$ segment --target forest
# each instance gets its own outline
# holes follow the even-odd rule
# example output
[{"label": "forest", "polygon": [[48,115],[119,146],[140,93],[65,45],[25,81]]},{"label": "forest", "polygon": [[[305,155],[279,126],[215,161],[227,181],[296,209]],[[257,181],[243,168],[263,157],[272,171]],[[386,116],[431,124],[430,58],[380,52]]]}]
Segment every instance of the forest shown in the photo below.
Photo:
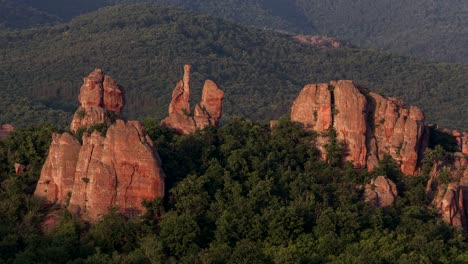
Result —
[{"label": "forest", "polygon": [[402,0],[358,0],[350,2],[345,0],[334,1],[316,0],[93,0],[44,0],[40,1],[28,0],[0,0],[0,25],[11,27],[26,27],[62,22],[102,7],[117,4],[146,2],[181,7],[197,12],[229,20],[237,23],[262,29],[273,29],[292,33],[328,35],[346,40],[359,47],[383,49],[400,55],[411,56],[434,61],[464,63],[468,63],[468,53],[466,49],[468,36],[467,18],[468,8],[464,0],[439,1],[427,0],[406,1]]},{"label": "forest", "polygon": [[125,109],[130,118],[163,118],[167,113],[167,107],[173,87],[182,75],[182,65],[187,63],[193,66],[193,85],[194,99],[199,96],[203,80],[211,79],[217,82],[226,93],[224,104],[225,118],[240,116],[256,120],[273,119],[287,113],[293,100],[305,84],[341,79],[350,79],[377,92],[402,99],[423,109],[429,122],[436,123],[440,126],[468,130],[468,108],[466,83],[468,74],[468,65],[435,63],[395,55],[377,50],[349,48],[343,49],[321,49],[295,41],[291,35],[245,27],[217,19],[177,9],[145,4],[113,6],[75,18],[71,22],[49,27],[16,30],[6,29],[0,30],[0,110],[0,121],[17,126],[45,122],[64,128],[78,103],[76,99],[83,77],[96,68],[101,68],[120,83],[126,90],[127,105]]},{"label": "forest", "polygon": [[[428,174],[417,177],[403,177],[390,158],[385,159],[374,172],[356,171],[351,164],[341,165],[341,143],[335,140],[333,131],[329,132],[330,142],[326,148],[329,159],[322,162],[318,150],[313,147],[316,137],[315,133],[305,132],[300,124],[291,122],[284,116],[273,129],[265,123],[234,118],[219,128],[210,127],[189,136],[178,136],[170,130],[160,127],[155,120],[148,119],[143,122],[160,155],[166,176],[166,198],[143,202],[148,212],[137,219],[127,219],[112,209],[98,223],[91,225],[78,219],[59,206],[45,206],[43,202],[31,196],[47,152],[51,133],[59,131],[50,125],[40,125],[17,130],[0,144],[0,262],[7,263],[330,263],[468,263],[468,237],[465,233],[442,222],[428,201],[425,190]],[[399,194],[395,204],[384,209],[372,207],[362,200],[363,185],[379,175],[384,175],[396,182]],[[43,223],[45,215],[52,212],[59,216],[55,229],[46,229]],[[13,167],[14,162],[21,162],[28,167],[23,175],[15,175]],[[435,148],[449,156],[450,143],[445,142],[441,148]]]}]

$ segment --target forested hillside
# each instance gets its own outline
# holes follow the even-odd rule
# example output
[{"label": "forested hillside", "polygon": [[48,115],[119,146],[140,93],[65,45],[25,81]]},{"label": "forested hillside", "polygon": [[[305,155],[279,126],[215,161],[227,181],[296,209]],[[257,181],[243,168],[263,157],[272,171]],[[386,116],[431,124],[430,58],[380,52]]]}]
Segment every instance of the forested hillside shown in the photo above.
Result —
[{"label": "forested hillside", "polygon": [[[144,124],[154,141],[161,158],[166,177],[167,200],[156,199],[143,204],[149,211],[138,219],[129,220],[112,210],[97,223],[90,225],[76,218],[58,205],[50,208],[31,195],[44,161],[53,127],[41,126],[18,130],[0,144],[0,262],[6,263],[276,263],[467,263],[468,246],[466,234],[444,223],[431,209],[425,190],[428,175],[413,177],[403,177],[391,159],[385,159],[373,173],[355,171],[351,164],[339,167],[341,149],[338,142],[332,140],[327,147],[328,162],[321,161],[319,151],[313,147],[316,135],[304,132],[300,125],[283,120],[272,130],[268,125],[235,118],[219,129],[212,127],[190,136],[181,137],[160,127],[150,120]],[[384,175],[396,182],[399,194],[395,204],[384,209],[376,208],[365,203],[362,198],[363,186],[378,175]],[[12,165],[19,161],[29,166],[21,176],[15,175]]]},{"label": "forested hillside", "polygon": [[430,121],[443,126],[468,129],[466,91],[468,66],[430,63],[370,50],[348,49],[324,50],[296,42],[289,35],[243,27],[201,15],[196,15],[180,10],[149,5],[127,5],[111,7],[82,16],[68,23],[48,28],[29,29],[17,31],[1,30],[0,35],[0,66],[1,120],[19,126],[47,120],[60,125],[69,121],[65,119],[77,107],[76,97],[82,78],[99,66],[127,89],[127,104],[128,114],[131,118],[148,117],[162,118],[166,115],[172,89],[181,76],[183,63],[193,64],[193,88],[196,98],[200,93],[202,80],[209,78],[215,80],[226,93],[225,110],[226,116],[239,115],[251,118],[276,118],[286,113],[299,90],[307,83],[326,82],[336,79],[350,79],[388,96],[397,96],[424,109]]},{"label": "forested hillside", "polygon": [[[357,46],[385,49],[401,55],[415,56],[428,60],[468,63],[468,6],[464,0],[453,0],[449,1],[435,0],[417,0],[413,1],[395,0],[358,0],[350,2],[345,0],[332,1],[316,0],[98,0],[94,1],[70,0],[63,1],[53,0],[36,1],[28,0],[1,0],[0,4],[7,3],[16,7],[20,11],[27,7],[60,19],[65,20],[101,7],[118,3],[148,2],[183,7],[198,12],[234,21],[241,24],[263,28],[299,33],[329,35],[347,40]],[[51,22],[40,20],[35,16],[13,17],[15,21],[9,21],[12,17],[6,16],[0,12],[0,21],[15,26],[35,25],[39,22]]]}]

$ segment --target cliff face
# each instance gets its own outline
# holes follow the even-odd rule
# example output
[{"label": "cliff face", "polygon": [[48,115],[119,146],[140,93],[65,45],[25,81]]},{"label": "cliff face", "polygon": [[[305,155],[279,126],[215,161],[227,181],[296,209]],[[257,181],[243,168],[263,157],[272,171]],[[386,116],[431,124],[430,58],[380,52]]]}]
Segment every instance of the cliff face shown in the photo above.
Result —
[{"label": "cliff face", "polygon": [[181,134],[189,134],[194,133],[197,129],[201,129],[207,126],[213,125],[214,126],[218,125],[220,119],[222,114],[222,102],[224,98],[224,93],[216,84],[216,83],[210,80],[206,80],[202,91],[202,99],[200,103],[195,106],[193,115],[190,110],[190,73],[191,67],[188,65],[184,65],[184,76],[182,80],[178,82],[173,92],[171,102],[169,106],[169,116],[163,120],[162,119],[161,125],[174,129]]},{"label": "cliff face", "polygon": [[[419,165],[428,140],[425,128],[425,119],[423,113],[416,107],[406,107],[402,102],[392,98],[385,98],[377,94],[368,91],[367,89],[355,86],[353,82],[343,80],[327,84],[314,84],[305,86],[291,108],[291,120],[303,123],[306,129],[314,130],[320,133],[326,131],[332,126],[336,131],[338,139],[344,143],[346,160],[352,162],[357,169],[367,168],[372,170],[385,155],[389,155],[397,161],[402,172],[408,175],[417,175],[419,171]],[[323,152],[323,146],[328,140],[319,136],[318,146]]]},{"label": "cliff face", "polygon": [[12,132],[13,132],[15,128],[12,125],[8,124],[4,124],[0,126],[0,140],[5,138],[6,137]]},{"label": "cliff face", "polygon": [[[102,135],[96,130],[92,134],[84,133],[82,140],[82,144],[73,136],[67,133],[61,134],[54,134],[48,156],[35,191],[36,196],[44,197],[50,203],[58,203],[68,206],[69,210],[87,220],[94,221],[98,220],[100,216],[107,213],[109,208],[117,206],[121,212],[131,217],[141,214],[144,210],[140,202],[151,199],[164,196],[164,174],[161,168],[159,157],[151,140],[140,123],[136,121],[124,121],[118,118],[114,123],[109,125],[106,135]],[[77,113],[71,126],[76,130],[83,126],[110,122],[112,121],[89,113],[112,111],[119,114],[124,103],[122,90],[110,77],[103,75],[100,70],[96,70],[86,78],[79,97],[81,104],[80,110],[84,108],[89,118],[84,122],[75,120]]]}]

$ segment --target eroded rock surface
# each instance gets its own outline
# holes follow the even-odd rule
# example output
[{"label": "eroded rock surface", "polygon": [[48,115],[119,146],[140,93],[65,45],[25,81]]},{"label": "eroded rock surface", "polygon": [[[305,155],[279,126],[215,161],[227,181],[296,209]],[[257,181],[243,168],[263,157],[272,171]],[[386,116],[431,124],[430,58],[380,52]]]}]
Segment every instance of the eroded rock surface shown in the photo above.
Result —
[{"label": "eroded rock surface", "polygon": [[120,117],[121,110],[125,104],[124,91],[111,77],[103,74],[102,70],[96,69],[86,77],[84,79],[78,98],[80,102],[80,106],[74,115],[70,128],[72,132],[74,132],[83,127],[89,127],[95,124],[99,124],[104,123],[111,124],[114,119]]},{"label": "eroded rock surface", "polygon": [[376,207],[387,207],[393,204],[398,196],[398,192],[395,183],[383,176],[378,176],[377,178],[372,180],[370,183],[365,186],[364,196],[364,200],[368,203]]},{"label": "eroded rock surface", "polygon": [[6,137],[12,132],[13,132],[15,128],[12,125],[8,124],[4,124],[0,126],[0,140],[5,138]]},{"label": "eroded rock surface", "polygon": [[161,162],[152,142],[142,125],[136,121],[126,121],[119,119],[121,110],[124,105],[123,90],[109,76],[103,75],[101,70],[94,70],[84,81],[79,98],[81,105],[74,117],[71,125],[72,131],[76,132],[79,128],[99,124],[107,124],[108,128],[105,136],[96,130],[91,134],[85,132],[81,138],[82,144],[72,135],[67,133],[59,134],[54,134],[47,159],[41,173],[35,192],[36,196],[43,197],[50,203],[58,203],[64,205],[73,213],[93,222],[98,220],[101,215],[107,214],[109,209],[117,206],[120,212],[130,217],[140,215],[145,209],[141,206],[142,201],[164,196],[164,174],[161,168]]},{"label": "eroded rock surface", "polygon": [[[427,145],[428,135],[425,126],[425,119],[422,111],[415,107],[406,107],[402,102],[392,98],[385,98],[364,88],[356,86],[352,81],[342,80],[328,84],[314,84],[305,86],[291,108],[291,120],[302,123],[306,129],[317,131],[319,135],[331,127],[337,132],[337,138],[344,143],[344,149],[346,160],[352,162],[356,169],[366,168],[371,170],[388,154],[396,160],[402,172],[408,175],[416,175],[420,173],[419,168],[423,153]],[[320,150],[324,152],[323,145],[327,143],[327,139],[319,136],[318,141]]]},{"label": "eroded rock surface", "polygon": [[184,76],[182,80],[178,82],[173,92],[171,102],[169,106],[169,116],[163,120],[162,119],[161,125],[174,129],[181,134],[189,134],[194,133],[197,129],[201,129],[207,126],[217,126],[222,114],[222,102],[224,98],[224,92],[218,87],[216,83],[210,80],[206,80],[202,92],[202,98],[200,103],[196,105],[192,114],[190,111],[190,71],[191,67],[188,65],[184,65]]}]

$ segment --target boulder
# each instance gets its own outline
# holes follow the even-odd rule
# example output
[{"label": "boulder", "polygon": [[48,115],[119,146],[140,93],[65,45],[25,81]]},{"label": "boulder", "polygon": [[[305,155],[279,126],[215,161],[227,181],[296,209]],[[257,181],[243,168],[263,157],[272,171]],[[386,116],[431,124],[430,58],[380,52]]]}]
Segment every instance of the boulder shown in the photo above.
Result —
[{"label": "boulder", "polygon": [[22,175],[24,172],[26,168],[26,166],[22,164],[16,163],[14,164],[15,170],[15,174],[18,175]]},{"label": "boulder", "polygon": [[383,176],[379,176],[375,179],[371,180],[371,182],[365,186],[364,196],[364,200],[368,203],[376,207],[380,207],[382,208],[387,207],[393,204],[398,196],[398,192],[395,183]]},{"label": "boulder", "polygon": [[8,124],[4,124],[0,126],[0,140],[1,140],[7,137],[10,133],[14,131],[15,129],[12,125]]}]

